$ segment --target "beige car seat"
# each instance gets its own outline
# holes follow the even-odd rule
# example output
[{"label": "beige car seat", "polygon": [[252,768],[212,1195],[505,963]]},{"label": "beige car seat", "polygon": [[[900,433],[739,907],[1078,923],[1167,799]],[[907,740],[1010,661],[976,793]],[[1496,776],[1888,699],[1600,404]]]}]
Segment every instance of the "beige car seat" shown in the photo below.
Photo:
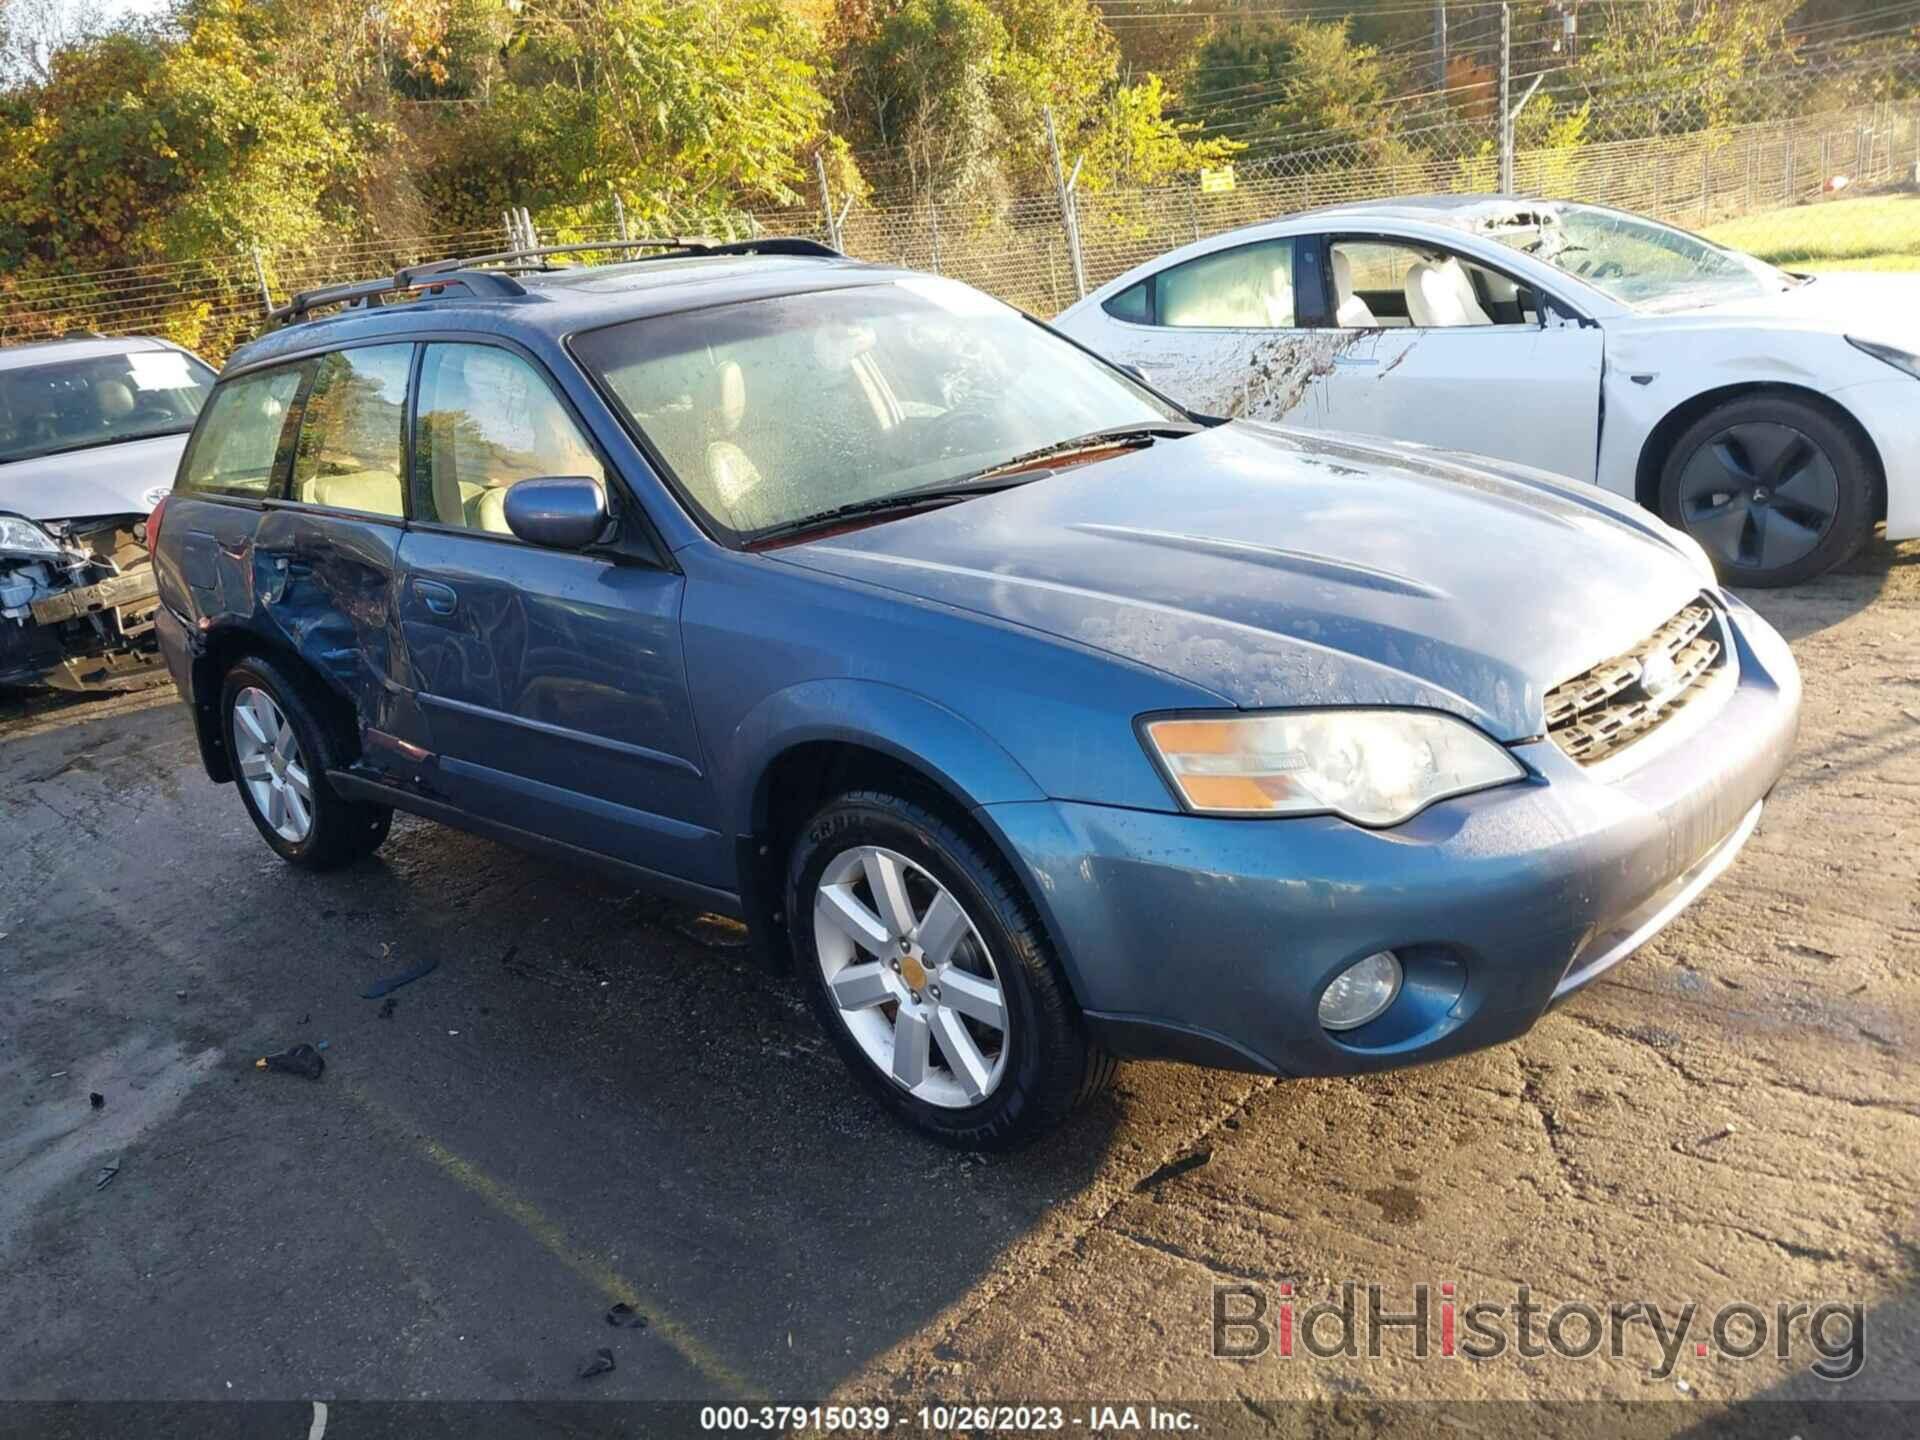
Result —
[{"label": "beige car seat", "polygon": [[1449,257],[1439,262],[1420,262],[1409,268],[1405,282],[1405,292],[1412,325],[1422,328],[1448,328],[1492,325],[1492,321],[1480,304],[1464,268],[1456,258]]},{"label": "beige car seat", "polygon": [[1346,328],[1370,328],[1378,326],[1378,321],[1367,302],[1354,291],[1351,258],[1342,250],[1336,246],[1332,251],[1331,264],[1337,301],[1336,324]]},{"label": "beige car seat", "polygon": [[705,448],[705,468],[710,491],[724,511],[737,518],[744,510],[750,510],[750,496],[763,483],[760,470],[736,440],[746,414],[747,398],[744,373],[737,362],[726,361],[716,368],[713,384],[713,400],[707,415],[711,435]]}]

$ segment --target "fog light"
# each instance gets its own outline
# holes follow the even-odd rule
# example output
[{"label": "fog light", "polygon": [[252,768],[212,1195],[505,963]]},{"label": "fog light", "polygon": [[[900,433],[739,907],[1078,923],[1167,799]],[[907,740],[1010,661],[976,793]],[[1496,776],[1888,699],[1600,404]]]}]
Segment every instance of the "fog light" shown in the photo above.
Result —
[{"label": "fog light", "polygon": [[1344,1031],[1354,1029],[1380,1016],[1392,1003],[1402,986],[1402,967],[1391,951],[1381,951],[1360,960],[1343,972],[1328,986],[1319,1003],[1318,1012],[1321,1023],[1329,1031]]}]

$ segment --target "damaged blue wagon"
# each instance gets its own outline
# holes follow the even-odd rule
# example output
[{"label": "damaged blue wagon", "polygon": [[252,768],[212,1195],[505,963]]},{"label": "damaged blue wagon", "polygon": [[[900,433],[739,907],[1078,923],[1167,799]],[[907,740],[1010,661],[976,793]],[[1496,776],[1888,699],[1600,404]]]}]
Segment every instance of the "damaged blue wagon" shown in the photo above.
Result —
[{"label": "damaged blue wagon", "polygon": [[954,281],[849,261],[804,240],[638,246],[616,264],[543,250],[441,263],[299,297],[231,360],[196,424],[172,497],[151,519],[163,648],[214,781],[231,782],[267,843],[290,863],[322,870],[374,851],[399,809],[615,873],[747,923],[767,964],[796,970],[845,1060],[884,1104],[933,1137],[971,1149],[1015,1144],[1059,1122],[1130,1056],[1297,1076],[1343,1075],[1427,1061],[1506,1041],[1662,928],[1734,860],[1789,757],[1800,681],[1782,638],[1730,594],[1692,541],[1597,487],[1455,454],[1195,416],[1039,323]]}]

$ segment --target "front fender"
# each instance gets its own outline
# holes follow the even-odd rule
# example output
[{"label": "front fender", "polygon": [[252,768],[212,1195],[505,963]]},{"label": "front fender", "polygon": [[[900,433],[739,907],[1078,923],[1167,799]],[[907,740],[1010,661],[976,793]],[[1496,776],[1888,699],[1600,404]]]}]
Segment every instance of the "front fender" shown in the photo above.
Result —
[{"label": "front fender", "polygon": [[748,836],[762,829],[766,814],[766,778],[780,755],[801,744],[836,741],[872,749],[927,775],[967,808],[1046,797],[1027,771],[978,726],[949,709],[911,691],[882,682],[849,678],[804,681],[764,697],[716,748],[715,766],[732,835]]}]

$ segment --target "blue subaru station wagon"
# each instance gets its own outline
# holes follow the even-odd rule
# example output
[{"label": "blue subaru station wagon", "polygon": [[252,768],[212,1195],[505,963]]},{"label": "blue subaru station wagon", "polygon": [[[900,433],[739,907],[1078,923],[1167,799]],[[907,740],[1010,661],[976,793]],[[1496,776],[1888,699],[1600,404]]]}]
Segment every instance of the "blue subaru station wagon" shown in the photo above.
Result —
[{"label": "blue subaru station wagon", "polygon": [[1691,540],[1599,488],[1461,455],[1200,417],[1019,312],[952,280],[854,262],[807,241],[661,243],[605,265],[548,249],[441,263],[301,296],[230,360],[196,424],[172,497],[151,519],[163,648],[214,782],[231,782],[268,845],[291,864],[324,870],[373,852],[399,809],[580,863],[745,921],[766,964],[796,970],[845,1060],[889,1108],[951,1145],[1005,1147],[1054,1126],[1132,1056],[1293,1076],[1342,1075],[1426,1062],[1509,1040],[1662,928],[1735,859],[1790,754],[1801,686],[1783,639],[1730,593]]}]

